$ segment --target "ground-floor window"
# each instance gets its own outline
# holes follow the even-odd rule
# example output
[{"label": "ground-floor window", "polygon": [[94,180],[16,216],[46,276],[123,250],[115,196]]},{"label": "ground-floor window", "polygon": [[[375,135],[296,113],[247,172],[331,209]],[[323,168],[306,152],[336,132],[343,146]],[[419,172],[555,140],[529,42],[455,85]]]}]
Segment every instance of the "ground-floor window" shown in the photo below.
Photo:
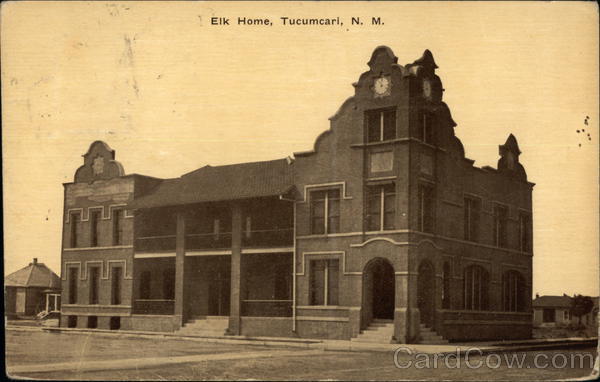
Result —
[{"label": "ground-floor window", "polygon": [[72,328],[76,328],[77,326],[77,316],[68,316],[67,319],[67,327]]},{"label": "ground-floor window", "polygon": [[503,294],[502,292],[503,300],[503,307],[504,311],[515,312],[520,312],[525,311],[526,304],[525,300],[527,297],[527,290],[525,284],[524,279],[520,273],[515,271],[508,271],[503,274]]},{"label": "ground-floor window", "polygon": [[443,285],[442,292],[442,309],[450,309],[450,280],[451,276],[450,269],[450,265],[447,261],[443,265],[442,281]]},{"label": "ground-floor window", "polygon": [[97,328],[98,324],[98,317],[96,316],[88,316],[88,320],[87,325],[88,328]]},{"label": "ground-floor window", "polygon": [[68,304],[76,304],[77,302],[78,291],[77,289],[78,285],[78,281],[79,269],[74,267],[70,267],[68,273],[68,283],[69,287],[68,296]]},{"label": "ground-floor window", "polygon": [[111,317],[110,320],[109,326],[111,330],[116,330],[120,329],[121,322],[120,321],[120,317],[116,316],[115,317]]},{"label": "ground-floor window", "polygon": [[489,306],[489,274],[484,268],[478,265],[473,265],[465,268],[463,276],[464,296],[464,309],[469,310],[488,310]]},{"label": "ground-floor window", "polygon": [[310,262],[310,305],[338,305],[339,262],[337,259],[328,259],[326,260],[314,260]]}]

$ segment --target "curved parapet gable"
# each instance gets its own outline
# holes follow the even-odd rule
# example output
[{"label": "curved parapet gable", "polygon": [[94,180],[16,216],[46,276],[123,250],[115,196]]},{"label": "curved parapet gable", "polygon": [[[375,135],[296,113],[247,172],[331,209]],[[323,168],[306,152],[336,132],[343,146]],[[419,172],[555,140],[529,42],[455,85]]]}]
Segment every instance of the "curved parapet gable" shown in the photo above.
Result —
[{"label": "curved parapet gable", "polygon": [[90,183],[99,180],[106,180],[125,175],[123,167],[120,163],[115,160],[115,151],[110,148],[104,141],[95,141],[90,146],[86,154],[83,155],[84,159],[84,164],[75,171],[74,181],[77,183],[81,183],[85,182]]}]

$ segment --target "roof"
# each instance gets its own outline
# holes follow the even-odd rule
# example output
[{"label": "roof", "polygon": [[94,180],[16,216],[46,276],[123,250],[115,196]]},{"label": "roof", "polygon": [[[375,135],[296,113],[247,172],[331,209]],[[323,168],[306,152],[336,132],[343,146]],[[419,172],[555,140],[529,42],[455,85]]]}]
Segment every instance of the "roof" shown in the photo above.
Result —
[{"label": "roof", "polygon": [[293,162],[288,158],[275,160],[219,166],[212,167],[208,165],[177,178],[163,180],[155,189],[148,194],[137,199],[130,203],[129,207],[134,209],[160,207],[215,201],[221,201],[280,195],[287,193],[293,186]]},{"label": "roof", "polygon": [[541,296],[534,299],[532,303],[532,307],[558,307],[571,308],[571,297],[566,295],[560,296],[554,296],[544,295],[546,296]]},{"label": "roof", "polygon": [[5,286],[10,287],[42,287],[52,289],[61,289],[61,282],[59,277],[43,263],[38,263],[36,258],[34,262],[23,268],[5,277]]}]

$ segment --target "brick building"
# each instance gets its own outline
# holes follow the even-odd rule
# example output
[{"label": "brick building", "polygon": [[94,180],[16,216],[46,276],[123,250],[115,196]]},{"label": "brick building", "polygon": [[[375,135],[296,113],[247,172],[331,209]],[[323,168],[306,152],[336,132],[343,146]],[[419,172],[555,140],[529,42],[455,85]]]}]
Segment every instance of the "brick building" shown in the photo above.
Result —
[{"label": "brick building", "polygon": [[498,168],[474,166],[454,132],[455,122],[442,98],[443,86],[434,69],[438,68],[429,50],[413,63],[402,66],[388,47],[377,47],[368,63],[369,68],[354,85],[355,92],[330,119],[331,127],[317,138],[313,150],[286,159],[212,167],[206,166],[173,179],[160,179],[134,174],[126,176],[113,151],[103,142],[94,142],[84,156],[84,165],[77,170],[74,182],[65,184],[64,228],[62,260],[63,290],[61,326],[173,331],[194,329],[231,334],[313,338],[360,339],[368,328],[389,328],[379,340],[406,343],[433,340],[459,340],[529,338],[531,334],[532,223],[531,206],[532,187],[519,160],[520,149],[512,134],[499,149]]}]

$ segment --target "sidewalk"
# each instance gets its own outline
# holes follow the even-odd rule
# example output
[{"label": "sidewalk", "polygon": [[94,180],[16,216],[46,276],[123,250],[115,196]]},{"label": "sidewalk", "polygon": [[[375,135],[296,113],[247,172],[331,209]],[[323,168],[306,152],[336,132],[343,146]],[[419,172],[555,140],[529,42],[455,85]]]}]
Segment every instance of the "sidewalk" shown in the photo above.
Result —
[{"label": "sidewalk", "polygon": [[97,329],[46,327],[41,328],[8,326],[6,330],[40,330],[57,333],[89,334],[127,338],[163,338],[187,340],[210,343],[235,344],[290,348],[290,347],[328,351],[344,351],[393,352],[399,350],[408,353],[445,354],[449,353],[463,355],[472,348],[472,354],[480,354],[503,352],[597,346],[597,338],[536,339],[500,342],[496,341],[463,343],[455,343],[434,345],[428,344],[386,344],[359,342],[344,340],[327,340],[272,337],[222,336],[211,337],[188,335],[182,335],[171,332],[120,331]]}]

